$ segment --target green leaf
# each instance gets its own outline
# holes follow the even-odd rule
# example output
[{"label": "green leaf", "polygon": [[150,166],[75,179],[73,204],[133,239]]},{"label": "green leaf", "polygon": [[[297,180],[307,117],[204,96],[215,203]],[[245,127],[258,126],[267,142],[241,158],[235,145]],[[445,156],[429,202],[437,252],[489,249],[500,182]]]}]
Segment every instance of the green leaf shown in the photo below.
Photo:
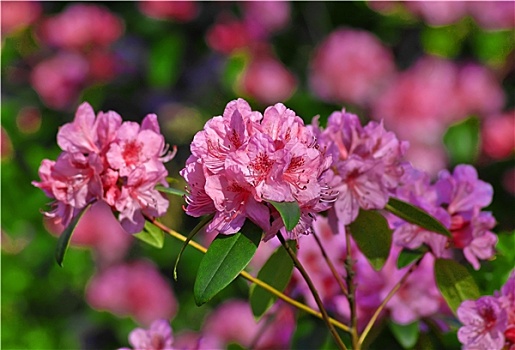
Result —
[{"label": "green leaf", "polygon": [[189,234],[184,242],[184,243],[178,255],[175,263],[173,273],[175,282],[176,280],[177,282],[177,267],[181,257],[185,249],[188,245],[188,244],[191,240],[202,228],[208,224],[210,220],[214,217],[214,213],[203,218],[194,228]]},{"label": "green leaf", "polygon": [[62,268],[63,264],[64,256],[68,248],[71,237],[77,225],[82,217],[85,213],[91,206],[91,204],[89,204],[81,210],[72,220],[70,223],[61,234],[58,240],[55,252],[55,257],[58,265]]},{"label": "green leaf", "polygon": [[361,251],[367,258],[373,267],[377,270],[381,269],[389,255],[392,239],[392,231],[389,227],[387,221],[383,215],[376,211],[372,211],[360,210],[358,217],[349,226],[351,234]]},{"label": "green leaf", "polygon": [[[260,270],[257,276],[257,278],[273,287],[279,291],[283,291],[290,280],[294,265],[292,260],[284,248],[282,246],[277,248]],[[277,297],[259,286],[253,283],[250,288],[249,300],[254,317],[258,319],[273,305],[277,298]],[[292,249],[296,249],[296,241],[289,241],[288,243]]]},{"label": "green leaf", "polygon": [[232,55],[227,59],[222,76],[222,82],[226,89],[229,91],[233,90],[233,88],[248,64],[250,58],[249,54],[242,51],[240,51]]},{"label": "green leaf", "polygon": [[262,234],[262,230],[249,220],[245,224],[240,232],[232,235],[219,234],[211,244],[206,253],[201,260],[194,285],[194,297],[195,301],[198,306],[203,305],[235,279],[238,275],[248,264],[254,255],[261,239]]},{"label": "green leaf", "polygon": [[426,27],[422,30],[421,37],[421,41],[424,51],[431,54],[438,55],[443,57],[452,58],[456,57],[461,50],[463,39],[459,34],[455,26],[446,26],[444,27]]},{"label": "green leaf", "polygon": [[182,36],[176,33],[168,33],[166,36],[154,43],[151,49],[150,54],[148,68],[148,77],[150,85],[154,87],[161,88],[170,87],[177,79],[180,72],[179,66],[181,62],[183,53],[183,40]]},{"label": "green leaf", "polygon": [[161,185],[158,185],[154,188],[160,192],[166,193],[178,196],[183,197],[187,195],[187,192],[184,191],[179,189],[169,187],[165,187]]},{"label": "green leaf", "polygon": [[402,345],[404,349],[409,349],[413,347],[417,342],[420,334],[419,323],[420,322],[416,321],[406,325],[402,325],[392,322],[389,323],[389,327],[392,333],[398,342]]},{"label": "green leaf", "polygon": [[387,210],[393,214],[406,221],[419,226],[433,232],[438,233],[444,235],[448,237],[452,237],[451,233],[436,219],[423,210],[411,204],[401,200],[391,197],[390,197],[389,201],[385,208]]},{"label": "green leaf", "polygon": [[435,263],[435,276],[437,285],[447,303],[454,313],[462,302],[466,300],[474,300],[480,297],[480,294],[477,286],[473,278],[467,269],[456,261],[448,259],[444,259],[438,258]]},{"label": "green leaf", "polygon": [[479,153],[480,127],[478,118],[471,117],[451,126],[444,135],[443,140],[452,163],[453,165],[464,163],[473,164],[476,160]]},{"label": "green leaf", "polygon": [[164,246],[164,232],[159,228],[150,222],[146,221],[144,228],[141,232],[134,234],[133,236],[150,245],[160,249]]},{"label": "green leaf", "polygon": [[397,268],[400,269],[407,266],[413,262],[423,257],[425,253],[429,251],[428,247],[426,245],[422,245],[422,246],[418,248],[413,250],[405,248],[403,248],[397,260]]},{"label": "green leaf", "polygon": [[293,230],[298,223],[300,219],[300,208],[297,202],[281,202],[269,201],[269,203],[273,205],[277,210],[280,214],[285,226],[286,230],[289,231]]}]

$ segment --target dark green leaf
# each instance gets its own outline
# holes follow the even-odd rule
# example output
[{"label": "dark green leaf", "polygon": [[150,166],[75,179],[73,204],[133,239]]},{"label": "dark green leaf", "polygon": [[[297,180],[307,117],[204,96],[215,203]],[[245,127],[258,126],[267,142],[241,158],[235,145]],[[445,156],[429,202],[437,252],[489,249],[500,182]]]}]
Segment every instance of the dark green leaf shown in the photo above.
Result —
[{"label": "dark green leaf", "polygon": [[418,248],[413,250],[405,248],[403,248],[397,260],[397,268],[400,269],[407,266],[413,262],[421,258],[425,253],[429,251],[428,247],[424,245],[422,245],[422,246]]},{"label": "dark green leaf", "polygon": [[208,301],[235,279],[238,275],[248,264],[254,255],[261,239],[262,233],[261,229],[247,219],[247,223],[242,228],[241,232],[231,235],[219,234],[211,244],[202,259],[198,270],[194,286],[194,296],[196,304],[200,306]]},{"label": "dark green leaf", "polygon": [[376,211],[372,211],[360,210],[358,217],[349,226],[351,234],[361,251],[367,258],[374,268],[377,270],[381,269],[389,255],[392,239],[392,230],[389,228],[387,220],[381,214]]},{"label": "dark green leaf", "polygon": [[150,245],[160,249],[164,246],[164,232],[159,228],[150,222],[146,221],[144,228],[141,232],[134,234],[133,236]]},{"label": "dark green leaf", "polygon": [[448,129],[443,138],[444,143],[449,154],[452,164],[457,165],[455,164],[466,163],[471,164],[475,162],[479,152],[479,137],[480,133],[479,126],[479,121],[477,118],[471,117],[453,125]]},{"label": "dark green leaf", "polygon": [[298,223],[300,218],[300,208],[297,202],[280,202],[270,201],[269,203],[273,205],[277,210],[280,214],[285,226],[286,230],[289,231],[293,230]]},{"label": "dark green leaf", "polygon": [[64,256],[69,245],[70,240],[73,233],[78,223],[87,210],[90,208],[91,204],[89,204],[81,210],[71,221],[70,223],[61,234],[58,240],[55,252],[55,257],[58,265],[62,268],[63,264]]},{"label": "dark green leaf", "polygon": [[191,240],[204,226],[208,224],[210,220],[214,217],[214,213],[203,218],[194,228],[189,234],[183,244],[175,262],[173,274],[174,274],[174,278],[177,282],[177,267],[183,252],[188,245],[188,244]]},{"label": "dark green leaf", "polygon": [[243,52],[238,52],[238,53],[231,55],[228,59],[225,66],[222,78],[222,81],[228,91],[232,90],[236,83],[248,64],[249,60],[249,55]]},{"label": "dark green leaf", "polygon": [[[293,262],[285,249],[281,246],[274,252],[260,270],[257,276],[257,278],[273,287],[279,291],[283,291],[290,279],[293,269]],[[271,307],[278,297],[255,284],[253,284],[250,288],[249,300],[254,316],[258,319]],[[289,241],[288,243],[292,249],[296,249],[296,241]]]},{"label": "dark green leaf", "polygon": [[413,347],[417,342],[420,334],[419,323],[418,321],[405,325],[402,325],[392,322],[389,323],[389,327],[397,341],[402,345],[404,349],[409,349]]},{"label": "dark green leaf", "polygon": [[475,299],[479,298],[480,294],[477,285],[467,269],[454,260],[438,258],[435,263],[435,276],[437,285],[447,303],[454,313],[462,302],[466,300]]},{"label": "dark green leaf", "polygon": [[179,189],[168,187],[166,187],[159,185],[155,187],[155,189],[161,192],[170,194],[178,196],[183,197],[188,194],[184,191]]},{"label": "dark green leaf", "polygon": [[391,197],[390,197],[389,201],[385,208],[387,210],[393,214],[406,221],[419,226],[433,232],[438,233],[444,235],[448,237],[452,237],[451,233],[436,219],[423,210],[411,204],[401,200]]}]

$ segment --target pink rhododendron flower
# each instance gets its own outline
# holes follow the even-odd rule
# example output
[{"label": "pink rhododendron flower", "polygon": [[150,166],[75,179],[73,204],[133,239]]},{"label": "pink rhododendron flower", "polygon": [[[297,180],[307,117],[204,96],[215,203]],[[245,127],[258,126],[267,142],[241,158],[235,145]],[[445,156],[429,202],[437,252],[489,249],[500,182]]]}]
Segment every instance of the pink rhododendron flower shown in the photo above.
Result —
[{"label": "pink rhododendron flower", "polygon": [[481,128],[481,137],[483,151],[489,156],[495,159],[500,159],[508,157],[515,153],[515,139],[514,135],[515,125],[515,109],[501,114],[497,114],[485,119]]},{"label": "pink rhododendron flower", "polygon": [[65,109],[71,105],[77,98],[81,90],[85,85],[88,76],[89,68],[87,60],[79,54],[63,52],[49,59],[39,62],[34,68],[31,73],[31,84],[45,104],[51,108],[60,109]]},{"label": "pink rhododendron flower", "polygon": [[481,349],[488,350],[502,349],[505,343],[504,332],[507,327],[507,315],[501,304],[497,298],[490,296],[484,296],[475,301],[469,300],[463,302],[457,310],[457,314],[460,321],[464,326],[459,329],[458,334],[458,339],[463,345],[463,349]]},{"label": "pink rhododendron flower", "polygon": [[124,122],[116,112],[101,112],[96,116],[90,105],[84,102],[77,110],[74,121],[61,127],[57,136],[58,145],[64,151],[56,161],[44,160],[39,171],[41,182],[32,183],[43,190],[47,196],[55,199],[54,210],[46,215],[61,220],[62,225],[67,226],[71,219],[75,215],[88,204],[97,201],[104,201],[119,213],[119,219],[124,229],[131,234],[141,231],[144,225],[144,214],[154,217],[164,215],[169,203],[154,187],[158,184],[166,185],[167,170],[162,163],[173,158],[174,153],[168,153],[157,123],[157,117],[152,114],[146,116],[142,122],[141,126],[134,122]]},{"label": "pink rhododendron flower", "polygon": [[[150,325],[149,329],[137,328],[132,331],[129,335],[129,342],[134,350],[173,350],[172,344],[174,340],[171,327],[168,321],[161,319],[157,319]],[[131,350],[128,348],[122,348],[118,350]]]},{"label": "pink rhododendron flower", "polygon": [[113,14],[106,7],[90,4],[74,4],[69,6],[61,13],[53,17],[46,19],[42,24],[40,30],[40,35],[44,42],[52,46],[69,49],[80,50],[85,50],[92,46],[94,47],[99,46],[104,47],[108,46],[120,37],[124,29],[123,21]]},{"label": "pink rhododendron flower", "polygon": [[463,1],[419,1],[415,2],[403,2],[404,5],[412,12],[417,15],[422,17],[426,23],[435,26],[449,25],[458,21],[466,15],[467,9],[467,2]]},{"label": "pink rhododendron flower", "polygon": [[206,43],[214,50],[224,54],[230,54],[236,50],[248,46],[252,40],[251,35],[248,31],[243,21],[226,16],[222,16],[208,31],[206,35]]},{"label": "pink rhododendron flower", "polygon": [[164,279],[154,264],[148,261],[142,260],[111,266],[95,274],[90,280],[86,289],[86,301],[95,309],[108,311],[118,316],[123,317],[130,316],[140,323],[147,326],[159,318],[170,319],[174,316],[177,310],[177,302],[170,286],[170,282]]},{"label": "pink rhododendron flower", "polygon": [[330,165],[330,158],[322,154],[317,146],[314,135],[294,112],[279,103],[266,109],[263,115],[252,110],[246,101],[239,99],[229,103],[222,116],[215,117],[207,122],[204,129],[196,134],[191,145],[192,154],[181,174],[188,181],[189,189],[187,213],[194,216],[207,215],[206,208],[214,208],[214,218],[207,228],[208,232],[233,233],[241,229],[247,217],[267,233],[265,239],[271,238],[279,229],[284,230],[284,226],[278,212],[269,203],[270,201],[285,202],[297,202],[301,209],[301,221],[288,235],[294,239],[300,234],[309,232],[314,213],[327,209],[332,198],[326,190],[327,185],[322,178],[324,173]]},{"label": "pink rhododendron flower", "polygon": [[513,4],[509,2],[499,1],[487,1],[483,2],[468,2],[467,5],[472,16],[480,26],[486,29],[495,30],[510,29],[515,28],[515,11],[513,11]]},{"label": "pink rhododendron flower", "polygon": [[244,20],[249,31],[254,38],[265,38],[271,34],[284,28],[288,23],[290,19],[291,5],[286,1],[253,1],[241,3],[244,14]]},{"label": "pink rhododendron flower", "polygon": [[41,13],[41,4],[35,1],[2,1],[0,5],[1,7],[1,29],[2,37],[7,36],[31,24],[38,19]]},{"label": "pink rhododendron flower", "polygon": [[[404,172],[402,158],[407,148],[407,144],[398,140],[393,133],[386,131],[382,124],[371,122],[363,128],[357,116],[343,111],[330,114],[326,129],[317,131],[318,142],[332,158],[333,162],[331,168],[334,175],[328,184],[339,193],[329,215],[337,218],[341,233],[344,226],[354,221],[358,214],[360,208],[367,209],[383,209],[388,200],[390,191],[395,188]],[[312,128],[318,129],[316,120]]]},{"label": "pink rhododendron flower", "polygon": [[361,105],[365,105],[371,100],[395,69],[391,52],[375,37],[366,31],[346,29],[338,29],[329,35],[316,50],[310,67],[310,85],[313,91],[324,100],[336,102],[349,102]]},{"label": "pink rhododendron flower", "polygon": [[158,19],[174,20],[180,22],[188,22],[194,19],[198,15],[199,9],[199,4],[195,1],[160,1],[144,0],[138,2],[138,6],[141,12],[150,17]]}]

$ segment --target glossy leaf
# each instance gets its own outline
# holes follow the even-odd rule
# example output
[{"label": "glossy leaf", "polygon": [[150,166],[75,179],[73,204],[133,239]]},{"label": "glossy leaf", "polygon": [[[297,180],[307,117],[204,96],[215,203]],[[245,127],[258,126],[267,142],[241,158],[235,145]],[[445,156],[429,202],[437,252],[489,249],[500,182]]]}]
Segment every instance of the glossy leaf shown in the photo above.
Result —
[{"label": "glossy leaf", "polygon": [[208,301],[235,279],[238,275],[248,264],[254,255],[261,239],[262,234],[262,230],[248,220],[241,230],[242,231],[232,235],[219,234],[211,244],[202,259],[199,266],[194,286],[194,297],[196,304],[200,306]]},{"label": "glossy leaf", "polygon": [[300,219],[300,208],[297,202],[280,202],[270,201],[269,203],[273,205],[280,214],[285,226],[286,230],[289,231],[293,230],[298,223]]},{"label": "glossy leaf", "polygon": [[418,340],[420,333],[419,322],[417,321],[406,325],[402,325],[392,322],[389,323],[389,327],[396,340],[401,344],[404,349],[409,349],[415,346]]},{"label": "glossy leaf", "polygon": [[71,221],[70,223],[60,235],[58,240],[55,252],[55,257],[58,265],[61,267],[63,266],[64,257],[69,245],[70,240],[73,233],[77,225],[82,217],[85,213],[91,206],[91,204],[89,204],[81,210]]},{"label": "glossy leaf", "polygon": [[188,194],[183,190],[178,189],[170,187],[165,187],[161,185],[159,185],[154,188],[160,192],[166,193],[182,197],[183,197]]},{"label": "glossy leaf", "polygon": [[140,232],[133,235],[136,238],[150,245],[160,249],[164,246],[164,232],[159,228],[150,222],[146,221],[145,224],[144,229]]},{"label": "glossy leaf", "polygon": [[450,232],[435,218],[423,210],[411,204],[401,200],[391,197],[390,197],[389,201],[385,208],[387,210],[393,214],[406,221],[419,226],[433,232],[438,233],[444,235],[448,237],[452,237]]},{"label": "glossy leaf", "polygon": [[199,231],[211,221],[214,216],[214,213],[203,218],[193,229],[189,234],[184,242],[178,255],[175,263],[173,272],[174,278],[177,282],[177,267],[180,260],[185,249],[188,245],[188,244]]},{"label": "glossy leaf", "polygon": [[367,258],[374,268],[377,270],[381,269],[389,255],[392,239],[392,231],[389,227],[387,221],[383,215],[376,211],[372,211],[360,210],[358,217],[349,226],[351,234],[358,246],[360,250]]},{"label": "glossy leaf", "polygon": [[[283,291],[287,285],[291,277],[294,265],[292,260],[284,248],[280,245],[265,263],[258,273],[257,278],[273,287],[279,291]],[[264,289],[254,283],[250,288],[249,302],[254,316],[258,319],[273,305],[277,298],[278,297],[268,292]],[[296,241],[289,241],[290,247],[295,250],[296,245]]]},{"label": "glossy leaf", "polygon": [[424,245],[422,245],[422,246],[418,248],[413,250],[405,248],[403,248],[397,260],[397,268],[400,269],[405,267],[409,265],[413,262],[423,257],[425,253],[429,251],[428,247]]},{"label": "glossy leaf", "polygon": [[475,299],[479,298],[480,294],[477,286],[472,276],[464,266],[453,260],[438,258],[435,263],[435,276],[437,285],[447,303],[454,313],[462,302],[466,300]]}]

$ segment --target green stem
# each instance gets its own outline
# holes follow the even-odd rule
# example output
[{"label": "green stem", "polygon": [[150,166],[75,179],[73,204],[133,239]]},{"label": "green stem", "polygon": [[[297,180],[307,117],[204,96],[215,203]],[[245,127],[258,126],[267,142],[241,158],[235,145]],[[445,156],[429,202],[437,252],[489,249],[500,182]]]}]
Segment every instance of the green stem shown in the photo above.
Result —
[{"label": "green stem", "polygon": [[400,288],[412,272],[417,268],[421,261],[423,257],[421,257],[413,264],[411,266],[408,270],[396,284],[388,294],[376,310],[366,326],[364,330],[360,336],[358,344],[361,346],[374,324],[381,312],[385,307],[386,305]]},{"label": "green stem", "polygon": [[346,350],[346,347],[332,324],[329,319],[329,316],[315,287],[307,272],[302,265],[291,248],[289,247],[281,233],[282,232],[278,232],[277,236],[280,241],[282,245],[290,256],[295,266],[299,271],[306,282],[314,298],[316,303],[322,314],[322,317],[330,331],[339,349]]},{"label": "green stem", "polygon": [[[245,271],[240,272],[240,276],[244,278],[250,282],[255,284],[289,304],[314,316],[320,319],[323,319],[323,315],[319,312],[291,298],[264,282],[254,277]],[[183,242],[188,238],[170,228],[153,218],[146,217],[146,219],[171,236]],[[329,318],[329,322],[334,326],[344,331],[349,332],[349,327],[333,318]],[[205,254],[208,249],[194,241],[190,240],[187,244]]]},{"label": "green stem", "polygon": [[312,233],[317,243],[326,262],[336,280],[342,291],[345,296],[347,296],[348,295],[348,291],[341,277],[334,266],[334,265],[329,258],[318,236],[313,232]]}]

